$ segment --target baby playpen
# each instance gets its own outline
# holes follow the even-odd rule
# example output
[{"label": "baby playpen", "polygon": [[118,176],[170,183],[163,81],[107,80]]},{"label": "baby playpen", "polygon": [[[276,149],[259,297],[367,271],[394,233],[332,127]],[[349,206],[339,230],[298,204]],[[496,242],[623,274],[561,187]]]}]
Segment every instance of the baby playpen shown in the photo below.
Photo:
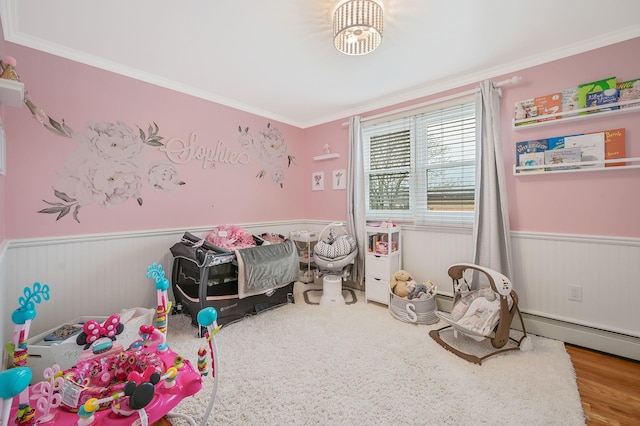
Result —
[{"label": "baby playpen", "polygon": [[[206,307],[214,307],[218,312],[218,324],[222,326],[272,308],[284,305],[293,300],[293,285],[298,275],[298,260],[297,251],[293,242],[287,241],[277,244],[263,243],[254,247],[232,250],[212,244],[207,240],[186,232],[180,242],[173,245],[170,250],[174,258],[172,273],[172,288],[176,304],[191,315],[194,325],[198,311]],[[270,268],[263,271],[263,275],[270,275],[270,283],[260,290],[254,289],[249,296],[242,293],[243,281],[252,285],[252,279],[260,276],[261,270],[252,275],[249,270],[250,266]]]}]

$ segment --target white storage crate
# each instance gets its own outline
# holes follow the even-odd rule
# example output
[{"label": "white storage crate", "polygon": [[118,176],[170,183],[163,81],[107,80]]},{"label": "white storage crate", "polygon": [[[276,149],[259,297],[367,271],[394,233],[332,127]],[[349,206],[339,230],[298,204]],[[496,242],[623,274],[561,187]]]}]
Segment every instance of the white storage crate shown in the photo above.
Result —
[{"label": "white storage crate", "polygon": [[[32,385],[44,380],[43,374],[45,369],[57,364],[62,372],[76,364],[84,347],[76,344],[77,333],[65,340],[57,342],[44,341],[45,337],[66,324],[81,324],[92,319],[101,323],[108,317],[99,317],[83,316],[67,322],[28,339],[27,344],[28,357],[26,366],[32,370]],[[141,325],[154,325],[155,309],[139,308],[123,309],[119,314],[121,318],[121,322],[124,326],[123,332],[116,336],[117,341],[121,343],[125,349],[134,341],[139,338],[139,329]]]}]

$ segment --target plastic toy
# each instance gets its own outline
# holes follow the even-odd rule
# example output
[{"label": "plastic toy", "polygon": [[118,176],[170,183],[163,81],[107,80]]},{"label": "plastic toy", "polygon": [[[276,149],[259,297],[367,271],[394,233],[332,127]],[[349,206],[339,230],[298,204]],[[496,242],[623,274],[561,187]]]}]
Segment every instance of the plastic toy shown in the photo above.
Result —
[{"label": "plastic toy", "polygon": [[11,403],[14,397],[25,391],[28,386],[32,376],[31,370],[25,367],[20,367],[0,372],[0,421],[1,426],[7,426],[9,419],[12,405]]},{"label": "plastic toy", "polygon": [[[35,303],[49,299],[49,287],[35,282],[32,290],[27,287],[19,301],[21,306],[11,317],[16,325],[12,342],[7,346],[12,352],[14,368],[0,372],[0,395],[2,399],[1,426],[12,424],[77,425],[81,426],[122,425],[150,425],[165,416],[182,418],[192,425],[196,424],[192,417],[170,412],[182,399],[201,391],[203,377],[207,375],[206,349],[200,347],[197,371],[189,361],[172,350],[166,339],[167,317],[170,307],[166,293],[169,284],[160,265],[154,264],[148,268],[147,277],[155,279],[158,299],[156,326],[140,325],[138,338],[125,350],[116,338],[123,331],[119,315],[113,315],[101,324],[96,321],[87,321],[76,339],[77,343],[85,347],[76,364],[62,372],[57,364],[45,370],[45,380],[28,388],[33,374],[26,364],[29,322],[35,317]],[[217,390],[217,371],[215,335],[220,328],[217,324],[217,311],[210,306],[198,314],[199,324],[207,329],[206,338],[210,352],[214,383],[212,395],[201,424],[205,425],[212,410]],[[29,405],[35,400],[37,410]]]},{"label": "plastic toy", "polygon": [[160,265],[153,263],[147,270],[147,278],[152,278],[156,281],[157,301],[157,319],[156,321],[157,327],[162,333],[166,333],[167,321],[167,316],[171,309],[171,305],[168,301],[167,291],[169,286],[169,280],[165,278],[165,273]]}]

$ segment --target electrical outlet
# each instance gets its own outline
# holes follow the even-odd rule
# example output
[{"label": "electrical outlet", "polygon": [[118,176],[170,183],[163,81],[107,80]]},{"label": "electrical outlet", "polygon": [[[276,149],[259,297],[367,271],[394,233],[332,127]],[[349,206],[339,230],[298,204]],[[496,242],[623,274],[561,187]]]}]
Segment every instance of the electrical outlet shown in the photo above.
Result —
[{"label": "electrical outlet", "polygon": [[568,299],[572,301],[582,302],[582,288],[581,286],[577,286],[569,285],[568,288]]}]

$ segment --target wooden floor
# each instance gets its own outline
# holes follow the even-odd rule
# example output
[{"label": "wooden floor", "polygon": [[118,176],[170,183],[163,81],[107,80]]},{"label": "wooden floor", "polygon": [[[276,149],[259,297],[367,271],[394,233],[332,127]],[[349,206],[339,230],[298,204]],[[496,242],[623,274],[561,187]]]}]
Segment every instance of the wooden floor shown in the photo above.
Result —
[{"label": "wooden floor", "polygon": [[609,355],[566,344],[566,349],[571,358],[576,374],[578,387],[586,417],[586,425],[640,425],[640,362],[629,360]]}]

